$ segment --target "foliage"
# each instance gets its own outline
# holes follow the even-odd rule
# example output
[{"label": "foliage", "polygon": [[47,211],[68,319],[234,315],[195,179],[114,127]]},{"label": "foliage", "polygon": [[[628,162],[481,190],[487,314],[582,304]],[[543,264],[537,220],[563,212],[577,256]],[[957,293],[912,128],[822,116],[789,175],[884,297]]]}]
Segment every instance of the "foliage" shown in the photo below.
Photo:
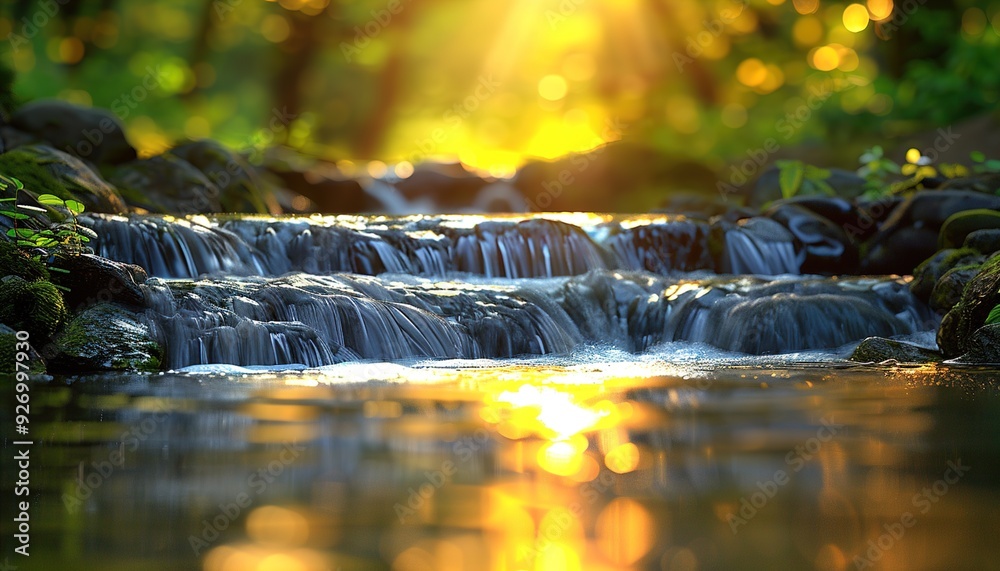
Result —
[{"label": "foliage", "polygon": [[[49,207],[65,215],[62,221],[53,223],[47,227],[39,229],[28,226],[18,226],[18,222],[27,221],[32,218],[24,211],[47,212],[44,208],[21,203],[20,196],[25,189],[23,184],[17,179],[0,175],[0,190],[15,189],[15,197],[0,199],[0,215],[7,217],[13,221],[13,227],[7,230],[6,235],[14,240],[17,246],[41,250],[45,252],[47,259],[58,253],[74,255],[87,251],[86,243],[97,236],[93,231],[79,224],[77,216],[85,211],[85,206],[80,202],[73,199],[66,200],[50,194],[42,194],[35,199],[40,205]],[[42,257],[40,253],[35,253],[33,259],[38,260]]]},{"label": "foliage", "polygon": [[863,196],[867,199],[878,199],[890,192],[892,180],[900,175],[901,171],[900,166],[894,161],[884,156],[884,152],[881,146],[876,145],[863,153],[858,160],[862,166],[857,169],[857,174],[866,179],[866,190]]},{"label": "foliage", "polygon": [[978,174],[989,173],[1000,173],[1000,160],[996,159],[987,159],[984,153],[978,151],[974,151],[969,155],[973,162],[972,171]]},{"label": "foliage", "polygon": [[49,280],[50,276],[49,272],[43,263],[28,256],[25,252],[10,241],[0,239],[0,277],[8,275],[15,275],[29,281],[42,280]]},{"label": "foliage", "polygon": [[17,276],[8,276],[0,279],[0,322],[16,330],[27,330],[33,338],[40,339],[49,338],[66,318],[67,313],[62,296],[57,287],[48,281],[37,281],[29,282]]},{"label": "foliage", "polygon": [[989,313],[984,325],[990,325],[1000,323],[1000,305],[996,305]]},{"label": "foliage", "polygon": [[819,194],[833,196],[836,192],[826,181],[831,175],[831,170],[824,169],[796,160],[780,160],[775,163],[779,171],[779,184],[783,197],[787,199],[799,195],[815,195]]}]

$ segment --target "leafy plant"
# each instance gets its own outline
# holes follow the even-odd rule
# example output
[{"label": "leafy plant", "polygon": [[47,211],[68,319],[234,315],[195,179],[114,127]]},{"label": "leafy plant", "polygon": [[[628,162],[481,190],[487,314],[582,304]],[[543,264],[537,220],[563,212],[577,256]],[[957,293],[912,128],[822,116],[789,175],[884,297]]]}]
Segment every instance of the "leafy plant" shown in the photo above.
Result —
[{"label": "leafy plant", "polygon": [[901,173],[900,166],[894,161],[884,156],[884,152],[881,146],[876,145],[863,153],[859,158],[861,165],[856,171],[858,175],[866,179],[866,189],[864,194],[865,198],[874,199],[880,198],[891,192],[891,179]]},{"label": "leafy plant", "polygon": [[980,174],[985,173],[1000,173],[1000,160],[994,159],[986,159],[984,153],[977,151],[975,151],[970,154],[971,160],[975,163],[972,167],[973,172]]},{"label": "leafy plant", "polygon": [[[19,227],[18,223],[33,219],[27,212],[46,213],[47,209],[20,203],[20,195],[24,188],[23,184],[16,178],[0,175],[0,192],[14,188],[14,197],[0,199],[0,203],[9,203],[13,206],[0,205],[0,213],[13,221],[13,228],[7,229],[6,236],[15,239],[16,246],[39,249],[46,253],[46,259],[58,253],[75,255],[85,252],[87,248],[86,244],[98,236],[92,230],[79,224],[77,217],[86,209],[83,203],[72,199],[66,200],[50,194],[43,194],[37,197],[37,202],[58,212],[65,212],[62,221],[51,224],[46,228],[39,229],[26,226]],[[37,253],[32,256],[37,260],[41,258],[41,253]]]},{"label": "leafy plant", "polygon": [[797,195],[811,195],[822,194],[830,196],[835,195],[835,191],[826,181],[831,175],[831,171],[810,165],[798,160],[780,160],[775,163],[779,171],[779,184],[783,197],[787,199]]},{"label": "leafy plant", "polygon": [[990,325],[1000,323],[1000,305],[996,305],[990,312],[985,322],[985,325]]}]

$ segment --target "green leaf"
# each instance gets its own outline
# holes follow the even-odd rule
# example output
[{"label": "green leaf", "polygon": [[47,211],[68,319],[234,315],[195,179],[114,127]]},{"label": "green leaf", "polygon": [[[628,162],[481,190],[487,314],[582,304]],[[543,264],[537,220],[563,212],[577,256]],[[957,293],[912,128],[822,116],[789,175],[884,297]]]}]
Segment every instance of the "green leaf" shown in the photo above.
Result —
[{"label": "green leaf", "polygon": [[802,161],[789,161],[779,166],[779,184],[783,198],[790,198],[796,195],[801,188],[804,177],[805,170]]},{"label": "green leaf", "polygon": [[985,156],[983,152],[978,151],[974,151],[970,153],[971,159],[976,162],[980,163],[985,162]]},{"label": "green leaf", "polygon": [[15,220],[24,220],[32,218],[25,214],[19,212],[9,211],[0,212],[1,214]]},{"label": "green leaf", "polygon": [[27,238],[34,236],[37,232],[35,230],[27,228],[12,228],[7,230],[6,235],[10,237],[14,237]]},{"label": "green leaf", "polygon": [[0,198],[0,202],[4,202],[15,201],[16,199],[16,197],[11,197],[9,198]]},{"label": "green leaf", "polygon": [[985,322],[985,325],[990,325],[1000,323],[1000,305],[996,305],[990,312]]},{"label": "green leaf", "polygon": [[79,201],[73,200],[66,200],[65,203],[66,208],[75,214],[79,215],[85,211],[85,205]]},{"label": "green leaf", "polygon": [[68,274],[70,271],[65,269],[52,266],[47,267],[51,271],[55,271],[55,272]]},{"label": "green leaf", "polygon": [[814,181],[824,180],[830,177],[832,173],[829,169],[825,169],[813,166],[814,165],[805,165],[804,170],[805,168],[804,177],[807,179]]},{"label": "green leaf", "polygon": [[54,195],[50,194],[43,194],[38,196],[37,200],[40,204],[54,206],[64,206],[64,201],[60,198]]}]

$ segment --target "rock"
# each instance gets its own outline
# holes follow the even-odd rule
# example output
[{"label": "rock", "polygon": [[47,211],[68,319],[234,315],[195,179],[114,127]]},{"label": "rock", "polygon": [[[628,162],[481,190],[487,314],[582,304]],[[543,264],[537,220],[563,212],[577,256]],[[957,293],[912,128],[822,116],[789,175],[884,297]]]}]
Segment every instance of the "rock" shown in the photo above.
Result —
[{"label": "rock", "polygon": [[1000,251],[1000,229],[985,229],[983,230],[976,230],[968,234],[963,247],[973,249],[986,256],[988,256]]},{"label": "rock", "polygon": [[136,159],[137,155],[125,136],[122,124],[114,114],[104,109],[83,107],[62,101],[44,100],[26,104],[12,114],[11,123],[17,129],[44,139],[60,150],[96,164],[119,164]]},{"label": "rock", "polygon": [[353,214],[376,210],[377,202],[370,197],[359,182],[343,174],[331,165],[327,168],[302,171],[289,169],[284,171],[278,166],[269,167],[274,175],[291,191],[311,201],[319,212]]},{"label": "rock", "polygon": [[436,168],[436,165],[420,165],[410,177],[397,181],[394,185],[407,200],[411,202],[424,198],[430,199],[438,212],[451,212],[469,207],[482,189],[488,184],[486,180],[460,169],[461,173],[453,173],[443,169]]},{"label": "rock", "polygon": [[18,331],[27,331],[34,340],[38,341],[49,338],[57,329],[66,316],[66,309],[60,292],[52,283],[45,281],[37,281],[29,282],[18,276],[6,276],[0,280],[0,322]]},{"label": "rock", "polygon": [[942,250],[925,260],[913,270],[914,279],[910,285],[911,291],[920,299],[926,302],[930,300],[933,290],[938,281],[950,270],[958,266],[974,264],[981,264],[985,258],[975,250],[962,248]]},{"label": "rock", "polygon": [[985,209],[975,209],[962,211],[950,216],[942,226],[939,236],[939,246],[943,248],[955,248],[964,243],[970,233],[978,230],[991,229],[1000,229],[1000,211]]},{"label": "rock", "polygon": [[994,255],[984,263],[979,273],[966,285],[960,301],[946,314],[938,331],[937,342],[946,357],[951,358],[957,357],[965,352],[973,333],[984,324],[991,310],[1000,303],[1000,255]]},{"label": "rock", "polygon": [[170,150],[170,154],[188,162],[200,171],[221,190],[219,201],[225,212],[244,213],[281,214],[281,209],[275,196],[275,188],[243,157],[215,141],[209,140],[201,140],[182,144]]},{"label": "rock", "polygon": [[139,285],[146,281],[147,275],[144,269],[136,265],[121,263],[91,254],[59,256],[52,262],[52,266],[66,271],[54,273],[52,279],[54,283],[68,290],[63,293],[67,307],[76,312],[100,302],[114,302],[133,307],[142,307],[146,305],[143,290]]},{"label": "rock", "polygon": [[857,267],[858,257],[857,249],[850,241],[840,226],[808,209],[793,203],[783,203],[768,209],[765,215],[781,224],[793,234],[797,242],[803,246],[806,255],[800,270],[804,273],[830,274],[851,272]]},{"label": "rock", "polygon": [[938,249],[938,234],[945,221],[952,215],[965,210],[981,208],[1000,209],[1000,197],[969,191],[952,190],[948,191],[927,191],[919,192],[895,208],[878,232],[867,244],[869,254],[862,262],[862,270],[869,273],[898,274],[907,274],[922,261],[933,255]]},{"label": "rock", "polygon": [[[21,347],[22,351],[18,351],[17,344],[22,342],[17,339],[15,330],[0,323],[0,374],[13,374],[17,372],[16,367],[16,354],[23,351],[23,346]],[[28,357],[27,364],[29,373],[42,373],[45,369],[45,365],[43,360],[33,346],[29,336],[27,353]]]},{"label": "rock", "polygon": [[1000,324],[993,324],[981,327],[972,335],[965,353],[954,360],[954,362],[964,364],[991,365],[1000,365]]},{"label": "rock", "polygon": [[938,352],[900,341],[881,337],[870,337],[863,340],[851,355],[850,360],[863,363],[879,363],[891,360],[902,363],[927,363],[940,361],[942,357]]},{"label": "rock", "polygon": [[26,252],[14,245],[14,243],[0,238],[0,277],[11,275],[19,276],[27,281],[49,280],[49,272],[43,263],[32,259]]},{"label": "rock", "polygon": [[978,273],[981,267],[981,262],[976,264],[962,265],[955,267],[948,271],[938,280],[931,293],[930,300],[930,307],[939,314],[943,315],[952,309],[960,300],[965,287]]},{"label": "rock", "polygon": [[0,172],[21,182],[30,196],[35,197],[41,194],[51,194],[64,199],[74,199],[80,201],[91,211],[111,213],[119,213],[124,211],[124,203],[113,188],[100,178],[77,158],[47,146],[36,145],[21,147],[0,155]]},{"label": "rock", "polygon": [[91,307],[75,317],[55,339],[55,353],[49,362],[52,368],[76,373],[88,371],[155,371],[159,369],[164,351],[153,337],[149,327],[138,319],[137,315],[113,304],[102,303]]},{"label": "rock", "polygon": [[216,213],[224,211],[220,202],[220,189],[200,171],[188,162],[169,154],[165,154],[146,159],[133,161],[120,166],[111,174],[110,181],[117,187],[130,206],[135,206],[151,212],[177,215],[203,213]]},{"label": "rock", "polygon": [[[753,207],[759,208],[770,202],[779,200],[783,198],[779,182],[779,169],[772,165],[765,169],[757,180],[748,198],[747,205]],[[865,192],[867,181],[853,172],[844,169],[832,168],[830,171],[831,175],[826,181],[834,190],[837,197],[849,199],[857,198]]]}]

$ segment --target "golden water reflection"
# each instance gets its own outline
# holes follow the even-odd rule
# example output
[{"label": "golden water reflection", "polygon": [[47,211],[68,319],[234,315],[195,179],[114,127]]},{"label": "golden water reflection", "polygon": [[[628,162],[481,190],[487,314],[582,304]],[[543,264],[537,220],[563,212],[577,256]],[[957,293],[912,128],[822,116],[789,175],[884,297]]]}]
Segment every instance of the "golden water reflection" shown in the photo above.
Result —
[{"label": "golden water reflection", "polygon": [[[59,403],[45,407],[47,510],[63,540],[40,554],[52,566],[72,553],[79,569],[97,568],[111,545],[130,568],[237,570],[575,570],[814,569],[818,570],[980,568],[999,554],[993,535],[999,524],[1000,406],[994,373],[940,369],[725,369],[652,377],[601,374],[541,367],[423,371],[438,382],[334,384],[303,374],[265,379],[169,377],[154,383],[52,385],[37,392],[38,402]],[[114,450],[125,458],[82,502],[82,509],[67,516],[61,495],[88,480]],[[123,542],[120,533],[157,540]]]}]

